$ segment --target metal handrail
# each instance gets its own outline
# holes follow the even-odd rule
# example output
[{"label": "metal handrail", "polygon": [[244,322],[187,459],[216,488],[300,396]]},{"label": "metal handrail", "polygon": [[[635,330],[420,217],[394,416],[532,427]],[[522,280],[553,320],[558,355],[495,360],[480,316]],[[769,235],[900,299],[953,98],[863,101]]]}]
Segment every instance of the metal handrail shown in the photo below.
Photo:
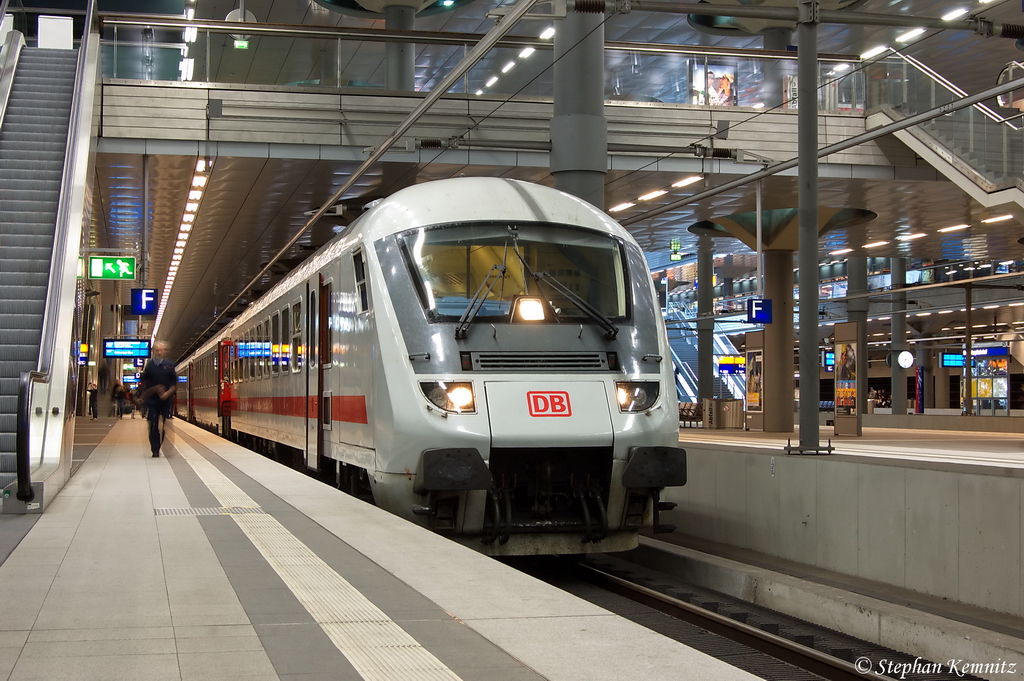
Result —
[{"label": "metal handrail", "polygon": [[[12,30],[8,33],[3,46],[0,65],[0,127],[2,125],[13,84],[14,76],[21,51],[25,44],[24,37],[19,31]],[[0,22],[4,14],[0,10]]]},{"label": "metal handrail", "polygon": [[82,90],[84,86],[87,53],[91,31],[95,16],[95,0],[88,0],[85,23],[77,57],[74,88],[68,127],[68,134],[54,236],[54,244],[47,290],[47,296],[37,370],[24,372],[20,376],[18,401],[16,447],[18,489],[16,496],[20,501],[31,501],[34,496],[31,484],[30,435],[30,411],[33,383],[50,383],[54,364],[58,317],[58,307],[63,295],[63,263],[66,256],[71,207],[71,192],[78,153],[77,145],[73,143],[72,136],[78,129],[83,115],[82,106]]}]

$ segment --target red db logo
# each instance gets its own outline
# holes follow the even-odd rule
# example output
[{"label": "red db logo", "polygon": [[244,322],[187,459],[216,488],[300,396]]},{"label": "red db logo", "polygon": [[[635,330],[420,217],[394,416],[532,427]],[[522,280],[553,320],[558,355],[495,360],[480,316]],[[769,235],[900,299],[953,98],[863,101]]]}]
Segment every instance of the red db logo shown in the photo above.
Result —
[{"label": "red db logo", "polygon": [[532,417],[568,417],[572,415],[571,406],[568,393],[564,391],[528,391],[527,397],[529,412]]}]

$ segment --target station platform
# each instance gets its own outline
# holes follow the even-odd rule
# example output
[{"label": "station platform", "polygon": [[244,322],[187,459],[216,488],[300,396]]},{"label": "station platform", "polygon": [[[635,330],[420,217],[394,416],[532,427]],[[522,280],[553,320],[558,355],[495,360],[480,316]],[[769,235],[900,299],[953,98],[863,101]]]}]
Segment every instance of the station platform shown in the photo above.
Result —
[{"label": "station platform", "polygon": [[472,679],[519,681],[550,679],[740,680],[757,678],[387,513],[180,420],[170,421],[161,458],[150,457],[145,420],[79,420],[79,428],[99,444],[76,448],[77,472],[41,516],[0,517],[0,580],[8,597],[0,623],[0,679],[122,679],[173,680]]}]

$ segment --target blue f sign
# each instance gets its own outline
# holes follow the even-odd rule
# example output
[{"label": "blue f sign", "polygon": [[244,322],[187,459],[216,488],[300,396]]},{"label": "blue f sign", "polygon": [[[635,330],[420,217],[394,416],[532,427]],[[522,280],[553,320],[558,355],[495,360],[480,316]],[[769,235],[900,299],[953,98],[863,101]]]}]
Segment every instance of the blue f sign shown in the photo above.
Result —
[{"label": "blue f sign", "polygon": [[131,297],[130,314],[144,316],[154,316],[157,312],[157,289],[137,289],[133,288],[131,291]]},{"label": "blue f sign", "polygon": [[772,322],[772,301],[769,299],[748,299],[747,304],[747,322],[753,324],[767,324]]}]

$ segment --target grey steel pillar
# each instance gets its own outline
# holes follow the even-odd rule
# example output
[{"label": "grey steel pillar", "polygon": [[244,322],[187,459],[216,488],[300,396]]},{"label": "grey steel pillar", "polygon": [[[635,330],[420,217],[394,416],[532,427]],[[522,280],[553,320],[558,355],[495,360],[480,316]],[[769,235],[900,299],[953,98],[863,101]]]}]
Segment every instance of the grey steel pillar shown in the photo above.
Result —
[{"label": "grey steel pillar", "polygon": [[917,371],[922,373],[923,389],[922,401],[917,410],[920,413],[924,413],[923,409],[935,407],[935,400],[934,389],[932,383],[934,371],[934,360],[935,354],[932,349],[925,344],[918,342],[915,349]]},{"label": "grey steel pillar", "polygon": [[607,171],[607,125],[604,113],[604,14],[569,13],[559,26],[554,39],[554,108],[550,128],[551,147],[550,166],[556,188],[584,199],[600,209],[604,209],[604,177]]},{"label": "grey steel pillar", "polygon": [[[415,89],[415,45],[411,43],[385,42],[385,87],[389,90],[411,91]],[[404,6],[389,6],[384,8],[385,20],[385,28],[391,30],[413,30],[415,26],[415,8]]]},{"label": "grey steel pillar", "polygon": [[799,357],[800,381],[799,402],[800,450],[806,452],[819,452],[819,404],[820,390],[818,346],[818,305],[819,301],[818,242],[819,221],[818,204],[818,166],[817,155],[818,133],[817,98],[817,44],[818,4],[816,0],[799,0],[800,20],[798,24],[798,159],[799,213],[798,217],[800,286],[799,325],[800,348]]},{"label": "grey steel pillar", "polygon": [[966,312],[965,323],[965,365],[962,370],[961,376],[962,386],[962,393],[964,397],[963,415],[974,415],[973,372],[973,319],[972,308],[973,302],[972,283],[968,282],[964,285],[965,291],[965,308]]},{"label": "grey steel pillar", "polygon": [[[782,60],[775,61],[769,60],[764,65],[764,79],[762,87],[762,95],[766,109],[780,106],[783,102],[783,79],[787,75],[790,62]],[[764,50],[785,51],[792,42],[792,30],[786,27],[771,27],[762,31]]]},{"label": "grey steel pillar", "polygon": [[773,322],[764,326],[764,342],[762,372],[762,399],[764,419],[764,432],[794,432],[794,329],[793,325],[794,305],[793,293],[794,287],[793,252],[788,250],[765,250],[764,255],[765,280],[764,298],[772,300]]},{"label": "grey steel pillar", "polygon": [[[906,293],[893,293],[892,297],[891,330],[891,370],[892,414],[907,414],[907,391],[905,370],[901,369],[895,359],[899,352],[907,349],[906,334]],[[890,258],[891,286],[893,291],[904,288],[905,284],[905,261],[901,258]]]},{"label": "grey steel pillar", "polygon": [[713,285],[714,273],[714,239],[708,236],[700,236],[698,240],[697,269],[697,301],[698,305],[697,332],[698,365],[697,369],[698,385],[698,399],[702,405],[704,400],[714,397],[713,357],[714,353]]},{"label": "grey steel pillar", "polygon": [[[857,411],[858,417],[866,412],[868,387],[868,376],[869,368],[867,338],[867,322],[870,300],[866,297],[849,300],[847,304],[847,317],[849,321],[857,323],[857,346],[856,369]],[[867,293],[867,258],[863,256],[855,256],[847,259],[848,295]]]}]

